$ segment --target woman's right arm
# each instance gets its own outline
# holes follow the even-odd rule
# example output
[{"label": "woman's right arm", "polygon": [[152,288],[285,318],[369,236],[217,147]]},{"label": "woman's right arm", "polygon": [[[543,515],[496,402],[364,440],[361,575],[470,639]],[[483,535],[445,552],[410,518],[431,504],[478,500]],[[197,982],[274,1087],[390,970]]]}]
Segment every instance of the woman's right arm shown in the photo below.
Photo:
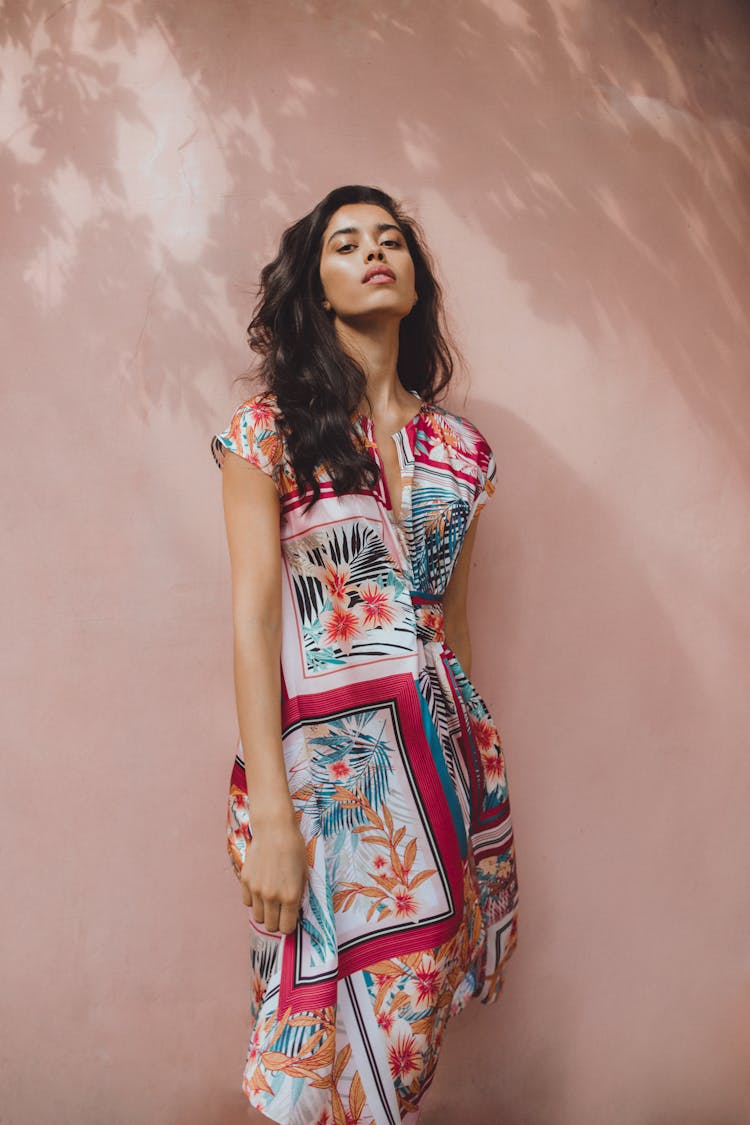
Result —
[{"label": "woman's right arm", "polygon": [[295,928],[307,874],[305,844],[297,824],[287,782],[282,749],[280,663],[281,625],[281,554],[279,532],[279,497],[272,479],[238,455],[228,450],[223,463],[223,503],[231,568],[235,690],[241,743],[244,751],[252,838],[241,873],[243,901],[252,908],[255,920],[273,932],[291,933]]}]

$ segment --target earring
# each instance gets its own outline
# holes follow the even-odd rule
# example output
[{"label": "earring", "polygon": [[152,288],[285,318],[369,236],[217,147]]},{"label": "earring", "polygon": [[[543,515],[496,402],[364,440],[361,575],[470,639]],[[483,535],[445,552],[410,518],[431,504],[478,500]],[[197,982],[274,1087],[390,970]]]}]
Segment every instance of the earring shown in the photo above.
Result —
[{"label": "earring", "polygon": [[322,303],[322,308],[326,311],[330,311],[331,307],[330,303],[326,298]]}]

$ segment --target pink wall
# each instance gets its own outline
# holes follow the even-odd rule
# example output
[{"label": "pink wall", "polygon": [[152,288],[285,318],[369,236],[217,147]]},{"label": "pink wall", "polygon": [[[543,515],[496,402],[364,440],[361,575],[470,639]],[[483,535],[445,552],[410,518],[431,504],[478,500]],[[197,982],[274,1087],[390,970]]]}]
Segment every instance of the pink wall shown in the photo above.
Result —
[{"label": "pink wall", "polygon": [[473,380],[454,400],[492,440],[500,465],[499,492],[483,517],[473,606],[477,681],[504,732],[523,884],[520,941],[500,1007],[474,1010],[452,1026],[428,1125],[737,1125],[750,1121],[749,632],[748,252],[750,184],[750,15],[732,0],[483,0],[454,3],[134,0],[6,5],[2,19],[1,158],[4,464],[12,482],[5,503],[3,691],[6,721],[3,832],[3,1033],[0,1117],[4,1125],[232,1125],[245,1117],[239,1085],[246,1038],[246,929],[223,844],[224,797],[235,740],[228,574],[217,474],[207,441],[239,399],[252,286],[282,227],[338,182],[375,182],[408,200],[428,230]]}]

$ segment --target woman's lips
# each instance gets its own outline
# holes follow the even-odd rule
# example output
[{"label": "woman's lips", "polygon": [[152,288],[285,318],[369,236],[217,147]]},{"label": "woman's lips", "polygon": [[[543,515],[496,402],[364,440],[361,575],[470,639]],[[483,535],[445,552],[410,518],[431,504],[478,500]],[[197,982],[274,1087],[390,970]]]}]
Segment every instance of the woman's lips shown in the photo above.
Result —
[{"label": "woman's lips", "polygon": [[384,264],[373,264],[367,270],[362,280],[364,284],[374,281],[380,282],[396,280],[394,272],[391,268]]},{"label": "woman's lips", "polygon": [[382,273],[378,273],[369,278],[365,282],[365,284],[374,284],[391,283],[395,282],[395,278],[388,274]]}]

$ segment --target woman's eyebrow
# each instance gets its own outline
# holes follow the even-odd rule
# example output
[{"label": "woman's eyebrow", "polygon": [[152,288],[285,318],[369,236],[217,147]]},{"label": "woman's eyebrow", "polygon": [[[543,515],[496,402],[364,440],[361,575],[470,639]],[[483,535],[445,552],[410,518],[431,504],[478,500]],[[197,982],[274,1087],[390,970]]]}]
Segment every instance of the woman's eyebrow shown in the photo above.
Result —
[{"label": "woman's eyebrow", "polygon": [[[404,233],[399,226],[393,223],[382,222],[375,225],[375,229],[378,234],[382,233],[387,230],[395,230],[402,234]],[[350,226],[345,228],[341,228],[333,232],[329,237],[327,244],[334,239],[337,235],[358,233],[360,228],[356,226]]]}]

